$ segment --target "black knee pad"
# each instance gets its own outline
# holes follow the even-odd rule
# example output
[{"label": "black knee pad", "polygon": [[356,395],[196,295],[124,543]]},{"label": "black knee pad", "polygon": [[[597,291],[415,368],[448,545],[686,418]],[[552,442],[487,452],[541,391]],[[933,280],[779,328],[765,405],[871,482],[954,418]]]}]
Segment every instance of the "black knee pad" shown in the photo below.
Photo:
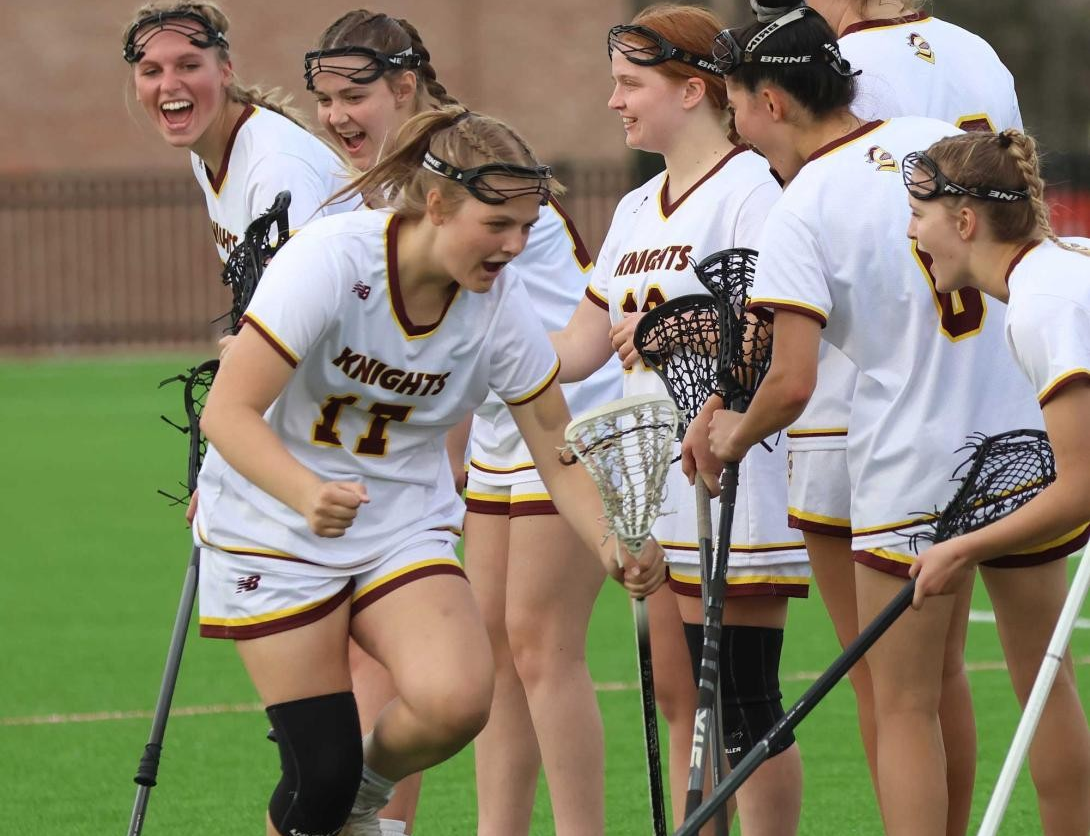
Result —
[{"label": "black knee pad", "polygon": [[273,705],[266,709],[281,755],[282,776],[270,799],[269,812],[272,822],[280,833],[295,836],[333,836],[339,832],[351,811],[360,783],[363,763],[361,733],[355,700],[352,692],[341,692]]},{"label": "black knee pad", "polygon": [[690,659],[694,685],[699,686],[703,642],[703,625],[684,623],[683,626]]},{"label": "black knee pad", "polygon": [[[720,649],[720,693],[725,741],[728,759],[732,767],[736,766],[755,745],[784,715],[778,672],[784,630],[746,626],[723,625]],[[793,733],[787,733],[769,749],[771,757],[792,746],[795,740]]]}]

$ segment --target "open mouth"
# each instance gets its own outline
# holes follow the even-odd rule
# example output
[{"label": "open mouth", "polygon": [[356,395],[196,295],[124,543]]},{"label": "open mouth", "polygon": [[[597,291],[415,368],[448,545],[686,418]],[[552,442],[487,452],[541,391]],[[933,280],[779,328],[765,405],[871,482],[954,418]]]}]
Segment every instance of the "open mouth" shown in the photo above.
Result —
[{"label": "open mouth", "polygon": [[490,275],[493,279],[503,268],[507,262],[505,261],[483,261],[482,265],[486,273]]},{"label": "open mouth", "polygon": [[627,130],[633,126],[637,122],[636,118],[627,116],[622,116],[622,124],[625,130]]},{"label": "open mouth", "polygon": [[366,133],[362,132],[347,134],[338,134],[344,148],[349,154],[353,154],[359,151],[366,138]]},{"label": "open mouth", "polygon": [[194,107],[193,102],[186,100],[173,100],[165,102],[160,105],[160,112],[165,122],[172,127],[180,127],[186,125],[193,112]]}]

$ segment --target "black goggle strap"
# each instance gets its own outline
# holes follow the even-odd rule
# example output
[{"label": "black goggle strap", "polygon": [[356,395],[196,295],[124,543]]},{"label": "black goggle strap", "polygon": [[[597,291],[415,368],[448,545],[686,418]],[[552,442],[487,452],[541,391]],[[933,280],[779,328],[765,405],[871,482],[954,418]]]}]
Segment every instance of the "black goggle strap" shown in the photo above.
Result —
[{"label": "black goggle strap", "polygon": [[[491,204],[500,204],[511,198],[532,194],[540,194],[542,206],[548,202],[552,192],[547,185],[552,176],[552,169],[548,166],[529,167],[502,163],[494,163],[467,169],[461,169],[426,151],[421,166],[427,170],[458,183],[483,202]],[[490,180],[494,176],[530,181],[521,186],[497,186]]]},{"label": "black goggle strap", "polygon": [[130,64],[135,64],[143,58],[147,45],[152,38],[165,31],[175,32],[186,36],[193,45],[202,49],[217,47],[227,49],[229,45],[223,33],[214,27],[208,19],[199,13],[191,11],[165,11],[149,14],[136,21],[127,31],[123,53],[124,60]]},{"label": "black goggle strap", "polygon": [[966,197],[1003,203],[1009,203],[1029,199],[1028,191],[989,186],[965,187],[948,179],[942,172],[937,163],[924,152],[912,152],[904,158],[902,166],[903,179],[906,187],[912,196],[925,201],[947,196]]},{"label": "black goggle strap", "polygon": [[[607,51],[610,59],[615,48],[628,60],[639,65],[650,66],[672,60],[676,60],[695,68],[717,75],[721,75],[718,65],[713,57],[687,51],[674,45],[653,29],[639,25],[616,25],[609,30],[607,41]],[[625,42],[621,36],[630,33],[647,40],[648,44],[634,44]]]},{"label": "black goggle strap", "polygon": [[[314,76],[321,72],[327,72],[343,77],[356,84],[366,84],[374,81],[387,71],[393,69],[408,70],[418,68],[422,62],[422,56],[413,52],[411,47],[394,54],[387,54],[363,46],[346,46],[335,48],[315,50],[307,52],[304,57],[304,76],[308,90],[314,91]],[[362,67],[343,65],[332,59],[341,57],[360,57],[370,59]]]},{"label": "black goggle strap", "polygon": [[792,23],[802,19],[811,9],[803,3],[777,18],[756,33],[743,50],[731,30],[722,30],[713,41],[713,56],[722,75],[729,75],[745,63],[760,63],[786,66],[808,64],[816,62],[825,63],[835,72],[843,77],[857,76],[862,71],[854,71],[835,42],[824,44],[819,53],[795,55],[773,54],[755,55],[760,45],[775,32]]}]

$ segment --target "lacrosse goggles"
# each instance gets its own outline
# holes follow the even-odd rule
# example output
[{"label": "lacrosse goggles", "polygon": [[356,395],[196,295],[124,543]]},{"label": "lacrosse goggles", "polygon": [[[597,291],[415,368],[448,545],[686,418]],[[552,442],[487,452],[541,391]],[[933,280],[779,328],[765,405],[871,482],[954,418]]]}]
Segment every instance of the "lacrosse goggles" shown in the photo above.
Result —
[{"label": "lacrosse goggles", "polygon": [[[610,58],[616,48],[629,62],[642,66],[652,66],[671,60],[676,60],[700,70],[720,75],[715,62],[711,57],[690,52],[675,46],[653,29],[639,25],[616,25],[609,30],[607,41],[607,51]],[[635,41],[625,40],[626,35]]]},{"label": "lacrosse goggles", "polygon": [[461,169],[426,151],[422,165],[425,169],[462,185],[478,200],[491,205],[501,204],[512,198],[534,194],[541,195],[540,205],[547,205],[552,193],[547,184],[552,177],[552,168],[544,165],[532,167],[503,163],[492,163],[471,168]]},{"label": "lacrosse goggles", "polygon": [[[412,51],[411,47],[394,54],[387,54],[364,46],[346,46],[335,48],[314,50],[306,53],[304,57],[304,76],[308,91],[314,91],[314,76],[321,72],[328,72],[345,78],[355,84],[367,84],[376,80],[386,72],[394,69],[409,70],[419,67],[422,62],[422,57]],[[335,60],[343,57],[366,58],[362,66],[351,65]]]},{"label": "lacrosse goggles", "polygon": [[946,196],[962,196],[1004,203],[1028,199],[1028,191],[989,186],[964,186],[950,180],[944,175],[935,161],[924,152],[912,152],[904,158],[902,166],[904,183],[910,194],[917,199],[926,201]]},{"label": "lacrosse goggles", "polygon": [[725,29],[719,32],[713,41],[712,54],[718,73],[726,78],[745,64],[759,63],[785,66],[802,65],[818,62],[827,64],[834,72],[846,78],[858,75],[861,71],[853,71],[849,62],[844,58],[835,42],[826,43],[818,53],[795,55],[771,54],[755,55],[756,50],[772,35],[787,26],[804,18],[807,13],[817,14],[807,6],[802,5],[774,20],[755,34],[743,50],[734,34],[738,29]]},{"label": "lacrosse goggles", "polygon": [[228,42],[223,34],[204,15],[191,11],[163,11],[146,15],[135,22],[126,32],[123,59],[130,64],[135,64],[141,60],[151,39],[165,31],[178,33],[188,38],[191,44],[201,49],[213,47],[228,48]]}]

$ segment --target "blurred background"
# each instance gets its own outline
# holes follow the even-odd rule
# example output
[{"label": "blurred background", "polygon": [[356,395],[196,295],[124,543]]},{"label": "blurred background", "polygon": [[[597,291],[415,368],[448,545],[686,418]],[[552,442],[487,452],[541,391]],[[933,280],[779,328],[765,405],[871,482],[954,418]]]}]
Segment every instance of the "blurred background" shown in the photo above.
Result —
[{"label": "blurred background", "polygon": [[[228,308],[201,194],[190,172],[187,153],[168,147],[137,110],[131,94],[130,69],[121,59],[121,36],[137,3],[132,0],[50,0],[11,12],[0,68],[8,83],[0,87],[0,351],[8,355],[183,347],[208,343],[220,330],[210,321]],[[380,0],[369,8],[412,20],[420,31],[442,83],[468,107],[511,121],[560,172],[570,191],[564,201],[594,253],[601,241],[618,197],[654,170],[654,162],[625,149],[619,121],[605,106],[611,87],[604,37],[611,24],[629,21],[646,2],[631,0]],[[1016,77],[1026,127],[1044,145],[1057,229],[1064,235],[1090,232],[1090,62],[1084,60],[1090,29],[1085,0],[933,0],[929,10],[988,39]],[[288,89],[305,112],[312,113],[312,99],[302,83],[302,57],[325,27],[349,8],[336,0],[222,0],[232,24],[228,33],[235,69],[245,82]],[[731,26],[751,21],[747,0],[716,0],[708,4]]]}]

